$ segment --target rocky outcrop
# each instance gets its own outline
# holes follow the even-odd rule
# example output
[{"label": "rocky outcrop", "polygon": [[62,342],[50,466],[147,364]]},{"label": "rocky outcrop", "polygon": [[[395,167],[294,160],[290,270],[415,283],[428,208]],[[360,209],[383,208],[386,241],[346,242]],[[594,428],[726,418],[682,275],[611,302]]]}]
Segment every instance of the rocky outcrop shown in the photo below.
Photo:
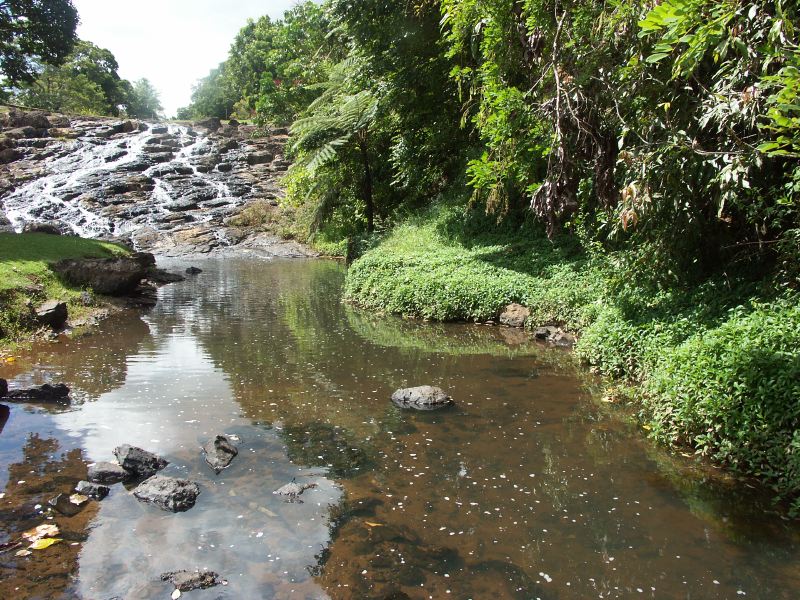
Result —
[{"label": "rocky outcrop", "polygon": [[120,465],[127,471],[138,477],[149,477],[163,469],[169,464],[167,460],[143,449],[126,444],[123,444],[115,449],[114,453]]},{"label": "rocky outcrop", "polygon": [[109,258],[105,259],[97,258],[70,259],[61,261],[53,266],[53,270],[73,285],[91,287],[96,293],[113,296],[121,296],[131,294],[147,276],[155,263],[154,255],[145,253],[140,253],[129,257]]},{"label": "rocky outcrop", "polygon": [[98,462],[88,467],[88,473],[87,477],[91,483],[112,484],[130,480],[133,475],[118,464],[107,462]]},{"label": "rocky outcrop", "polygon": [[15,390],[9,390],[3,395],[3,399],[8,401],[15,402],[50,403],[63,404],[70,404],[70,390],[65,384],[57,384],[55,385],[45,384],[41,386],[32,388]]},{"label": "rocky outcrop", "polygon": [[63,235],[65,232],[59,224],[54,222],[31,222],[24,225],[23,230],[24,233],[39,233],[51,235]]},{"label": "rocky outcrop", "polygon": [[152,503],[163,510],[173,512],[185,512],[193,507],[200,492],[199,488],[196,483],[183,479],[172,478],[161,475],[154,475],[140,484],[133,492],[135,497],[142,502]]},{"label": "rocky outcrop", "polygon": [[217,474],[230,465],[233,460],[238,454],[238,449],[233,443],[230,437],[223,435],[218,435],[213,439],[206,443],[203,448],[205,455],[205,461]]},{"label": "rocky outcrop", "polygon": [[454,403],[451,397],[440,388],[426,385],[417,387],[400,389],[394,392],[391,397],[392,402],[401,409],[410,409],[422,411],[430,411],[445,408],[453,405]]}]

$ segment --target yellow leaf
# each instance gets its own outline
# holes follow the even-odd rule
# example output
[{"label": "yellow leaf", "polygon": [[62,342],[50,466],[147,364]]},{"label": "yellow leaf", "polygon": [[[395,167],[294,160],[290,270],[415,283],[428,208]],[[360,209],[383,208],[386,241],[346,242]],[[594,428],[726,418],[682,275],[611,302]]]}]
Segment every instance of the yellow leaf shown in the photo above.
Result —
[{"label": "yellow leaf", "polygon": [[58,538],[49,538],[45,539],[41,539],[36,541],[29,546],[29,549],[38,550],[42,550],[48,548],[53,545],[62,541],[62,539]]}]

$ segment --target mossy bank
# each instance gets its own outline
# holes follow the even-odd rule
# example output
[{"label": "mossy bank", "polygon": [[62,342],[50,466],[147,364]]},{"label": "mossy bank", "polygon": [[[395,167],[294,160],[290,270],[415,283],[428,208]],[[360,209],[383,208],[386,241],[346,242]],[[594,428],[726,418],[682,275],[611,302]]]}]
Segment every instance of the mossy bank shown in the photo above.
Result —
[{"label": "mossy bank", "polygon": [[554,323],[580,334],[575,353],[590,367],[608,377],[610,387],[637,406],[643,426],[660,442],[691,448],[742,475],[757,477],[775,490],[777,497],[789,500],[795,513],[800,507],[800,304],[797,293],[770,280],[746,275],[709,277],[691,286],[657,285],[645,278],[637,280],[625,266],[630,257],[624,253],[595,253],[579,244],[575,236],[549,241],[535,224],[508,219],[501,224],[479,211],[464,211],[463,206],[442,204],[394,229],[382,239],[372,239],[371,247],[348,271],[345,298],[365,308],[436,320],[485,320],[496,317],[502,306],[515,301],[531,308],[530,327]]},{"label": "mossy bank", "polygon": [[108,258],[130,254],[129,250],[116,244],[70,236],[62,236],[39,233],[22,234],[0,233],[0,351],[8,351],[17,345],[31,340],[39,332],[45,330],[37,321],[34,312],[37,306],[49,300],[57,300],[67,303],[71,321],[78,323],[84,321],[101,307],[102,301],[90,291],[69,284],[56,275],[51,266],[60,260],[79,258]]}]

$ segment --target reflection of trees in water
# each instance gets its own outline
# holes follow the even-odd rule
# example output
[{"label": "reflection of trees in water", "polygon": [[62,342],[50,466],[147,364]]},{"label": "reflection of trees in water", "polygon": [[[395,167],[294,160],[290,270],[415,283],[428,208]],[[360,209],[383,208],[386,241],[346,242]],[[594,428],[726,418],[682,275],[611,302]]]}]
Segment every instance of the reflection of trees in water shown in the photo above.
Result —
[{"label": "reflection of trees in water", "polygon": [[23,457],[20,462],[8,465],[9,479],[4,498],[0,502],[0,543],[18,539],[21,533],[45,522],[58,525],[63,542],[44,551],[33,553],[30,557],[18,558],[11,552],[4,554],[0,567],[0,598],[29,598],[74,597],[74,578],[77,573],[80,545],[88,536],[89,525],[97,511],[97,503],[91,503],[73,518],[56,514],[54,521],[47,521],[34,507],[38,505],[46,506],[48,500],[61,493],[69,493],[78,481],[85,478],[87,469],[79,448],[63,453],[55,439],[41,437],[37,434],[30,434],[23,449]]},{"label": "reflection of trees in water", "polygon": [[68,339],[56,345],[43,346],[37,349],[36,364],[18,381],[17,386],[32,385],[56,380],[67,383],[73,390],[73,396],[83,399],[95,400],[101,395],[120,388],[126,380],[128,358],[152,346],[153,342],[148,326],[138,315],[127,312],[111,317],[101,324],[99,329],[91,334],[73,339]]}]

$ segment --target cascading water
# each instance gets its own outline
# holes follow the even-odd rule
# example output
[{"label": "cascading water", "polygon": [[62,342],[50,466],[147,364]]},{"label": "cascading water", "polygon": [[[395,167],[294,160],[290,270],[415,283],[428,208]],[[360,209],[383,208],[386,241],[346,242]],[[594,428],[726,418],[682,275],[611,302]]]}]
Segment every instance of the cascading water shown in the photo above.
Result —
[{"label": "cascading water", "polygon": [[28,223],[45,221],[57,224],[63,230],[83,237],[100,238],[125,238],[138,247],[137,235],[148,232],[150,241],[161,234],[204,225],[217,245],[226,245],[227,238],[219,226],[247,200],[257,196],[252,179],[248,179],[246,153],[239,142],[197,132],[186,126],[168,125],[150,127],[128,123],[132,131],[117,132],[107,125],[84,128],[77,139],[65,142],[53,140],[47,157],[40,161],[41,175],[2,198],[3,209],[15,230],[20,232]]}]

